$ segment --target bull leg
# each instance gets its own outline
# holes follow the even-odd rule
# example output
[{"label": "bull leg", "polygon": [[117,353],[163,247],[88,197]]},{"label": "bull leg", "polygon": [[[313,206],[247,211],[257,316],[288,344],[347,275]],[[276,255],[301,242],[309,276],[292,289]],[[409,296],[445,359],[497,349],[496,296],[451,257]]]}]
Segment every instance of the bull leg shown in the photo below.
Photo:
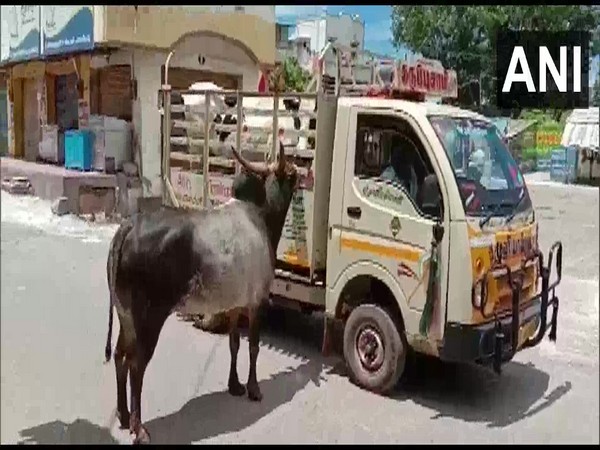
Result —
[{"label": "bull leg", "polygon": [[141,411],[141,400],[144,374],[148,364],[152,358],[158,339],[161,330],[168,315],[168,313],[157,312],[152,322],[146,323],[137,329],[143,332],[136,333],[137,337],[135,358],[131,361],[130,368],[131,396],[131,408],[130,431],[135,434],[134,444],[150,444],[150,436],[148,432],[142,424]]},{"label": "bull leg", "polygon": [[147,363],[139,351],[135,359],[132,363],[130,369],[131,391],[131,406],[132,410],[130,422],[130,432],[135,434],[134,444],[150,444],[150,436],[146,429],[142,426],[141,411],[141,399],[143,380]]},{"label": "bull leg", "polygon": [[123,331],[120,330],[115,350],[114,357],[116,373],[117,393],[117,415],[122,429],[129,429],[130,415],[127,402],[127,378],[129,369],[127,364],[124,343]]},{"label": "bull leg", "polygon": [[246,389],[239,381],[237,370],[237,360],[240,343],[240,335],[238,326],[239,318],[239,312],[236,311],[229,314],[230,327],[229,338],[229,345],[231,358],[228,385],[228,390],[231,395],[236,396],[241,396],[246,393]]},{"label": "bull leg", "polygon": [[248,396],[253,401],[262,401],[262,394],[258,385],[256,371],[256,364],[259,351],[259,313],[258,308],[253,308],[249,310],[249,332],[248,336],[249,342],[249,359],[250,359],[248,380],[247,384]]}]

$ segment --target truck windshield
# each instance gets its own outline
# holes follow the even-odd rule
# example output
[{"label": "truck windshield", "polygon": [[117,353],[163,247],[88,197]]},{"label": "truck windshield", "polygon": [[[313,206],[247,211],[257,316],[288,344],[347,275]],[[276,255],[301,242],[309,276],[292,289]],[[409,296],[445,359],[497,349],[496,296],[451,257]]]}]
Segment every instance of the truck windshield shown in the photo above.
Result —
[{"label": "truck windshield", "polygon": [[496,126],[486,121],[444,116],[430,116],[429,119],[451,162],[461,195],[466,214],[470,216],[481,216],[481,226],[495,216],[503,216],[511,219],[521,212],[528,212],[532,207],[530,198],[522,174],[503,140]]}]

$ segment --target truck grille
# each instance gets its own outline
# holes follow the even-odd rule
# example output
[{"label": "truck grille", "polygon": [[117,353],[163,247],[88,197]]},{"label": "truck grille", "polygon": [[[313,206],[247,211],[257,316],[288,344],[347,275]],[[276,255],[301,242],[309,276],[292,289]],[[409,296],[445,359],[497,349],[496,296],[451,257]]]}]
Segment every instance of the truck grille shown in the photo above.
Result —
[{"label": "truck grille", "polygon": [[[509,281],[509,276],[507,274],[499,276],[495,279],[490,280],[490,284],[496,285],[494,287],[489,286],[490,294],[495,290],[495,295],[490,295],[489,299],[487,303],[491,303],[492,299],[496,298],[497,302],[491,310],[497,313],[509,312],[512,307],[512,290]],[[525,303],[535,294],[536,288],[537,267],[533,265],[524,269],[512,273],[513,280],[517,277],[522,277],[521,295],[520,302],[521,305]]]}]

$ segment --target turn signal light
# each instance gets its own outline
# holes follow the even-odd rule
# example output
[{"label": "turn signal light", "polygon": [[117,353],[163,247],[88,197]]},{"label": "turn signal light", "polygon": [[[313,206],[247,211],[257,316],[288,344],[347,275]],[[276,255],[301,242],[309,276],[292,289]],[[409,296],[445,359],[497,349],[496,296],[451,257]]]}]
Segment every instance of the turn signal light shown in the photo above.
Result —
[{"label": "turn signal light", "polygon": [[482,258],[478,258],[475,263],[475,267],[477,276],[480,277],[483,273],[484,268],[483,265],[483,261],[480,259]]}]

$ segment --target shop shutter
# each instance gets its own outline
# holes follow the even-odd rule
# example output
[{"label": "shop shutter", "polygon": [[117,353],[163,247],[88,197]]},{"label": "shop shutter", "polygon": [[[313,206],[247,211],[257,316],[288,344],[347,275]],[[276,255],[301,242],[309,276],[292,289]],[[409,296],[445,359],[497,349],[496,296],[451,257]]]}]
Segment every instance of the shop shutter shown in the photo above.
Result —
[{"label": "shop shutter", "polygon": [[90,71],[90,114],[97,115],[100,113],[100,70],[92,68]]},{"label": "shop shutter", "polygon": [[116,117],[128,121],[132,121],[132,106],[131,83],[131,69],[129,65],[113,65],[100,69],[99,78],[99,111],[101,115]]},{"label": "shop shutter", "polygon": [[61,131],[69,130],[78,128],[78,101],[77,76],[74,72],[66,75],[60,75],[56,77],[56,88],[55,92],[56,112],[56,123]]}]

